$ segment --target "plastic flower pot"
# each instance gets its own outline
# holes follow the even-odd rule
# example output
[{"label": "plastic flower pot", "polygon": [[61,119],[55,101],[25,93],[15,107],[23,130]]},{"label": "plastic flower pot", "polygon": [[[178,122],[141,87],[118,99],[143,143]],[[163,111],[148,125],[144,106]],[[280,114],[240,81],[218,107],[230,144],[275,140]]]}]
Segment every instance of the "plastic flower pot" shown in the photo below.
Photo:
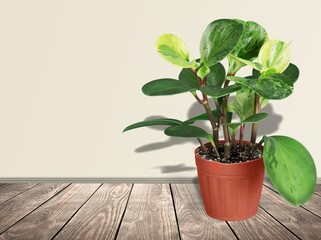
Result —
[{"label": "plastic flower pot", "polygon": [[226,221],[234,221],[243,220],[254,216],[257,212],[263,186],[264,172],[264,167],[263,158],[240,163],[226,163],[226,164],[204,159],[197,155],[200,147],[195,149],[195,156],[198,174],[198,178],[203,201],[206,212],[210,217]]}]

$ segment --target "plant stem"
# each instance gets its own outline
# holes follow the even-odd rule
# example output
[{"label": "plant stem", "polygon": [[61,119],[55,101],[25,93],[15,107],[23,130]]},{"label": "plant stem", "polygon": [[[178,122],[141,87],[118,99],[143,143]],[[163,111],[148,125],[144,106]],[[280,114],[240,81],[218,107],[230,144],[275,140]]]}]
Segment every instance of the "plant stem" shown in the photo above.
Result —
[{"label": "plant stem", "polygon": [[[251,142],[250,142],[253,147],[256,141],[257,133],[257,123],[253,123],[252,126],[251,138]],[[257,114],[259,111],[259,95],[255,93],[254,108],[254,114]]]},{"label": "plant stem", "polygon": [[213,136],[215,145],[218,145],[218,127],[215,120],[214,116],[208,102],[208,98],[206,94],[203,94],[204,99],[203,104],[204,107],[209,117],[210,122],[212,127],[213,132]]},{"label": "plant stem", "polygon": [[242,153],[244,149],[244,145],[243,140],[244,136],[245,124],[243,124],[240,126],[240,130],[239,134],[240,132],[239,139],[239,148]]},{"label": "plant stem", "polygon": [[198,142],[200,143],[201,149],[205,152],[207,152],[207,149],[200,138],[197,138]]},{"label": "plant stem", "polygon": [[257,145],[257,147],[263,146],[262,145],[264,142],[264,137],[262,137],[262,138]]},{"label": "plant stem", "polygon": [[211,144],[218,159],[220,158],[220,156],[216,146],[217,146],[213,140],[213,138],[211,137],[209,138],[208,138]]},{"label": "plant stem", "polygon": [[236,134],[234,131],[231,135],[231,140],[232,148],[235,148],[236,146],[236,138],[235,140],[236,136]]},{"label": "plant stem", "polygon": [[[224,149],[224,158],[227,159],[229,158],[230,154],[231,147],[230,138],[228,130],[227,121],[227,106],[229,95],[227,95],[223,97],[222,112],[223,130],[225,140]],[[224,88],[228,87],[230,81],[226,79],[224,83]],[[234,74],[228,74],[228,76],[229,76]]]}]

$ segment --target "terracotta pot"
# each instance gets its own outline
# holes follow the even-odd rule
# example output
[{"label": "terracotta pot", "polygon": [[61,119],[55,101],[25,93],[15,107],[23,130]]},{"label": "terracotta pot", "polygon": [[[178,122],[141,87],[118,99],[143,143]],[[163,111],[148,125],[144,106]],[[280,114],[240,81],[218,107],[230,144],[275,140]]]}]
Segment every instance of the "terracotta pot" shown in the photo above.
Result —
[{"label": "terracotta pot", "polygon": [[251,217],[256,214],[260,199],[263,185],[264,173],[264,167],[263,158],[247,162],[231,164],[225,164],[207,160],[200,158],[197,154],[199,147],[195,151],[195,156],[198,174],[198,178],[201,192],[206,212],[211,217],[226,221],[232,221],[243,220]]}]

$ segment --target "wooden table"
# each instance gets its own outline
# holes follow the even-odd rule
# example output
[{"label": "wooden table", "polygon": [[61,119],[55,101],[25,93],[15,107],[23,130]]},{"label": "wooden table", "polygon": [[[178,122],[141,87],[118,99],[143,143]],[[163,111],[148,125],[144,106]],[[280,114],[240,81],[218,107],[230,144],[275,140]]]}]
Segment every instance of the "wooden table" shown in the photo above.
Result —
[{"label": "wooden table", "polygon": [[39,239],[43,240],[50,239],[137,239],[141,240],[160,239],[221,239],[309,239],[314,240],[321,239],[321,185],[317,186],[315,193],[308,203],[299,207],[293,207],[280,197],[269,184],[265,183],[259,208],[256,216],[244,221],[225,222],[210,218],[205,213],[200,195],[198,184],[99,184],[37,183],[11,184],[0,184],[0,239]]}]

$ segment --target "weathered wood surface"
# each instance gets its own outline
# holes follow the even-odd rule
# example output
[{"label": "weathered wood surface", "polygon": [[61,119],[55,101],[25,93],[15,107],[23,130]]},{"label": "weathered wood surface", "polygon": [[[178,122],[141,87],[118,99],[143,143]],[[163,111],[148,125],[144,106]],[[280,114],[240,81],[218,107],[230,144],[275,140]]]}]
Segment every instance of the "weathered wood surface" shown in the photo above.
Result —
[{"label": "weathered wood surface", "polygon": [[315,193],[316,194],[320,196],[321,196],[321,184],[318,184],[317,186],[316,184]]},{"label": "weathered wood surface", "polygon": [[203,205],[198,184],[71,184],[50,184],[0,184],[0,198],[4,199],[0,205],[0,240],[33,239],[37,240],[62,239],[149,239],[236,239],[320,239],[321,229],[320,205],[321,198],[318,194],[321,185],[317,186],[316,191],[309,202],[302,206],[294,207],[288,203],[267,183],[263,190],[259,209],[257,215],[247,220],[234,222],[232,221],[226,222],[213,219],[206,215]]},{"label": "weathered wood surface", "polygon": [[57,193],[65,188],[69,184],[65,184],[59,183],[61,184],[44,184],[38,185],[19,195],[7,201],[0,205],[0,234],[20,220],[49,199]]},{"label": "weathered wood surface", "polygon": [[76,184],[68,187],[58,194],[53,198],[27,216],[3,233],[0,237],[1,240],[9,239],[22,240],[40,240],[51,239],[67,222],[73,215],[97,189],[100,184]]},{"label": "weathered wood surface", "polygon": [[265,187],[263,189],[260,204],[261,207],[275,218],[296,235],[303,239],[320,239],[321,219],[313,214],[300,207],[296,207],[291,205],[281,198],[279,194],[274,191],[270,189]]},{"label": "weathered wood surface", "polygon": [[148,185],[144,184],[135,184],[132,190],[131,194],[125,214],[120,227],[117,239],[125,240],[130,239],[145,240],[162,240],[179,239],[179,235],[170,189],[168,184],[152,184]]},{"label": "weathered wood surface", "polygon": [[174,203],[175,203],[178,221],[180,232],[182,239],[191,239],[189,240],[198,239],[205,239],[203,240],[212,239],[236,239],[236,238],[226,222],[214,219],[206,215],[200,193],[198,185],[194,184],[172,184],[171,186],[173,191]]},{"label": "weathered wood surface", "polygon": [[242,221],[238,221],[228,222],[237,235],[239,239],[259,239],[266,240],[264,239],[282,240],[286,240],[299,239],[286,228],[283,226],[266,212],[261,208],[259,206],[257,214],[253,217],[249,219]]},{"label": "weathered wood surface", "polygon": [[124,211],[132,185],[130,184],[104,184],[70,221],[54,239],[60,240],[64,239],[68,240],[73,239],[93,239],[97,240],[102,239],[114,239]]},{"label": "weathered wood surface", "polygon": [[26,191],[36,185],[35,183],[30,183],[14,184],[10,183],[12,184],[0,184],[0,204],[20,194],[25,191]]}]

